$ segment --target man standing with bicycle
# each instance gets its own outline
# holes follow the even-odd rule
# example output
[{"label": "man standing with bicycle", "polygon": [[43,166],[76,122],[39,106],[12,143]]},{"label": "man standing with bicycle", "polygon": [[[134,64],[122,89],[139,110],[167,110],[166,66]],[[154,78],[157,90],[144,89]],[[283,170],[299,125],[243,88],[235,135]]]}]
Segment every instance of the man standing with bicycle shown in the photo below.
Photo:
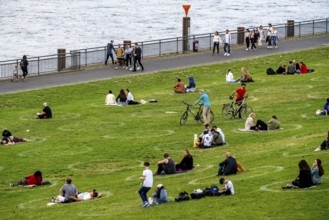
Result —
[{"label": "man standing with bicycle", "polygon": [[[246,84],[244,83],[242,83],[240,88],[239,88],[232,92],[231,96],[230,94],[230,99],[233,99],[233,95],[236,93],[237,93],[236,100],[235,99],[235,104],[238,104],[240,106],[243,100],[247,95],[246,94],[247,90],[246,92]],[[239,112],[239,118],[241,118],[241,112]]]},{"label": "man standing with bicycle", "polygon": [[204,125],[209,125],[210,123],[210,103],[208,95],[204,92],[205,91],[201,89],[200,92],[201,96],[200,97],[196,102],[194,105],[194,106],[198,104],[201,100],[203,103],[203,107],[202,116],[204,121]]}]

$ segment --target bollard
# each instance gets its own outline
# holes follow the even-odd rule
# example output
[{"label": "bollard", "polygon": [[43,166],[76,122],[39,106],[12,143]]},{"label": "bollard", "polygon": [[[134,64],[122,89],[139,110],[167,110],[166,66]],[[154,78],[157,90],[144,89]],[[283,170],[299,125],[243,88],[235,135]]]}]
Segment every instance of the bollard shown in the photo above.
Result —
[{"label": "bollard", "polygon": [[66,49],[58,49],[57,53],[58,55],[58,71],[60,71],[66,68]]},{"label": "bollard", "polygon": [[237,30],[237,44],[239,45],[243,45],[244,43],[244,38],[245,28],[243,27],[238,27]]}]

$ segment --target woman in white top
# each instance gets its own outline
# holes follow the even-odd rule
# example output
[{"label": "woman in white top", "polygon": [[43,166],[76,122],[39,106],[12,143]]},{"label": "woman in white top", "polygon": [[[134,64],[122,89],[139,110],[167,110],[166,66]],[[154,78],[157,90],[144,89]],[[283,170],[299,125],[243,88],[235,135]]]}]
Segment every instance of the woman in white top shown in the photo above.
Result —
[{"label": "woman in white top", "polygon": [[262,41],[264,37],[264,30],[262,25],[261,24],[258,28],[259,37],[258,40],[258,46],[262,46]]},{"label": "woman in white top", "polygon": [[213,41],[213,55],[215,51],[215,48],[217,48],[217,54],[219,54],[219,44],[223,43],[222,42],[218,32],[217,30],[214,34]]},{"label": "woman in white top", "polygon": [[234,77],[232,71],[231,73],[231,69],[228,69],[228,71],[226,75],[226,83],[235,83]]},{"label": "woman in white top", "polygon": [[251,130],[251,127],[255,126],[254,121],[255,117],[256,119],[256,114],[254,113],[250,113],[247,119],[246,118],[245,126],[245,130]]}]

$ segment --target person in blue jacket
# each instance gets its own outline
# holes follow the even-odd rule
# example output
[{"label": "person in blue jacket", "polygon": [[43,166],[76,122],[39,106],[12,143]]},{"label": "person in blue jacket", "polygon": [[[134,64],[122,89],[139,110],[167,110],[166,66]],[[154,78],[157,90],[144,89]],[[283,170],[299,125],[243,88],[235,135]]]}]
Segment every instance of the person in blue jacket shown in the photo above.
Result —
[{"label": "person in blue jacket", "polygon": [[203,109],[202,116],[204,120],[204,125],[210,125],[210,108],[211,106],[210,101],[208,96],[204,91],[202,88],[200,91],[201,96],[200,97],[195,103],[194,105],[197,105],[201,100],[203,103]]}]

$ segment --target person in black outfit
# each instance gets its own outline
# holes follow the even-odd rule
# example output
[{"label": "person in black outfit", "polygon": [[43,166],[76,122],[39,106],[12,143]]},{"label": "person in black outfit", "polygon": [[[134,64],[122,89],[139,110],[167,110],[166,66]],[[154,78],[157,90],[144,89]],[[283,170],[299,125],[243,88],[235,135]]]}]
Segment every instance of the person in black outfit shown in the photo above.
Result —
[{"label": "person in black outfit", "polygon": [[299,167],[299,174],[297,178],[290,184],[286,185],[287,186],[282,187],[282,189],[293,188],[305,188],[309,187],[313,185],[312,175],[311,174],[311,170],[308,164],[307,163],[303,158],[299,163],[298,165]]},{"label": "person in black outfit", "polygon": [[191,154],[189,153],[188,149],[185,149],[184,152],[184,156],[181,162],[176,164],[176,171],[183,170],[183,171],[188,170],[190,170],[194,168],[193,165],[193,158]]},{"label": "person in black outfit", "polygon": [[44,103],[43,104],[44,107],[42,111],[43,112],[37,113],[36,118],[37,119],[48,119],[52,118],[52,112],[50,108],[46,102]]},{"label": "person in black outfit", "polygon": [[164,156],[164,159],[157,162],[158,168],[158,169],[154,175],[159,175],[164,171],[165,174],[175,174],[176,172],[175,164],[174,160],[170,158],[168,153],[164,153],[163,158]]},{"label": "person in black outfit", "polygon": [[116,52],[115,51],[113,44],[113,40],[111,40],[107,45],[107,57],[105,61],[105,65],[107,65],[107,60],[108,62],[109,57],[111,57],[112,63],[113,66],[114,64],[114,60],[112,51]]},{"label": "person in black outfit", "polygon": [[144,68],[141,62],[141,58],[142,52],[141,48],[138,45],[138,43],[135,43],[134,48],[135,48],[133,56],[134,56],[134,67],[133,72],[136,72],[136,63],[138,62],[142,69],[143,72],[144,70]]},{"label": "person in black outfit", "polygon": [[20,62],[20,66],[23,73],[23,79],[24,81],[28,73],[28,68],[26,67],[30,64],[29,63],[27,59],[26,55],[25,54]]},{"label": "person in black outfit", "polygon": [[236,159],[232,157],[230,152],[226,152],[226,158],[228,158],[219,164],[220,168],[219,168],[217,176],[223,175],[227,175],[236,174],[237,172],[237,164]]}]

